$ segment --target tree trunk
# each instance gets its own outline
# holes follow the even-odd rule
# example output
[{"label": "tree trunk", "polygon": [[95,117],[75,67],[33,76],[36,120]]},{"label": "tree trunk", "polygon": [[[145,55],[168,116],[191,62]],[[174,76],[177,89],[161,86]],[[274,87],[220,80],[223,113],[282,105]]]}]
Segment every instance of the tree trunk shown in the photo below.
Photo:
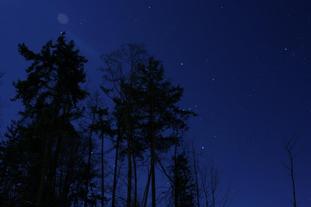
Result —
[{"label": "tree trunk", "polygon": [[294,168],[294,159],[291,153],[290,154],[290,172],[292,187],[292,198],[293,196],[292,200],[293,199],[292,203],[293,207],[297,207],[296,191],[295,173]]},{"label": "tree trunk", "polygon": [[144,192],[143,200],[142,205],[143,207],[147,207],[147,204],[149,192],[150,184],[151,174],[151,170],[149,169],[147,182]]},{"label": "tree trunk", "polygon": [[[131,157],[132,159],[131,153],[132,155],[131,150],[131,140],[128,140],[127,152],[128,164],[128,169],[127,186],[127,207],[131,207],[132,202],[131,197],[132,199],[132,162]],[[129,139],[131,139],[130,137]]]},{"label": "tree trunk", "polygon": [[154,143],[152,140],[151,153],[151,167],[150,165],[151,173],[151,179],[152,195],[152,207],[156,207],[156,185],[155,168],[155,154]]},{"label": "tree trunk", "polygon": [[150,147],[150,152],[151,158],[150,162],[151,166],[150,165],[151,176],[151,180],[152,200],[152,207],[156,207],[156,178],[155,171],[156,151],[155,140],[156,142],[154,122],[155,121],[154,108],[154,93],[153,84],[152,80],[148,80],[150,81],[148,84],[149,91],[151,95],[151,99],[149,104],[150,108],[149,115],[149,129]]},{"label": "tree trunk", "polygon": [[114,171],[113,179],[112,196],[112,207],[116,207],[116,197],[117,181],[117,175],[118,167],[119,155],[120,139],[121,139],[120,135],[118,135],[115,149],[115,154]]},{"label": "tree trunk", "polygon": [[195,179],[196,197],[197,203],[197,207],[200,207],[200,198],[199,183],[198,173],[197,162],[195,151],[194,146],[192,147],[193,149],[192,148],[193,152],[193,157],[194,167],[193,165],[194,169]]},{"label": "tree trunk", "polygon": [[138,207],[138,202],[137,187],[137,165],[135,156],[133,154],[133,162],[134,178],[134,207]]},{"label": "tree trunk", "polygon": [[294,152],[297,140],[296,139],[292,139],[288,141],[285,147],[286,153],[287,151],[288,159],[288,166],[286,166],[290,174],[291,183],[292,193],[292,207],[297,207],[296,187],[295,174],[295,157]]},{"label": "tree trunk", "polygon": [[102,133],[101,138],[101,174],[102,172],[101,179],[101,207],[104,207],[105,191],[105,178],[104,161],[104,137]]},{"label": "tree trunk", "polygon": [[44,148],[42,162],[41,160],[42,164],[40,175],[39,187],[37,193],[36,198],[36,202],[37,206],[42,206],[44,192],[46,187],[46,183],[45,176],[47,175],[48,169],[48,164],[49,150],[49,144],[48,139],[44,139]]},{"label": "tree trunk", "polygon": [[91,164],[92,156],[93,146],[92,139],[93,131],[91,128],[90,130],[88,144],[88,153],[87,170],[86,181],[85,188],[84,203],[84,207],[87,207],[88,205],[88,196],[89,190],[90,178]]},{"label": "tree trunk", "polygon": [[56,144],[55,151],[51,164],[50,172],[48,178],[48,184],[49,182],[48,188],[49,198],[50,198],[48,202],[53,205],[52,203],[54,202],[55,198],[54,199],[55,195],[56,173],[60,156],[61,152],[61,148],[63,139],[60,135],[57,139]]},{"label": "tree trunk", "polygon": [[173,183],[174,181],[173,185],[174,189],[174,201],[175,207],[178,207],[178,192],[176,184],[177,184],[177,178],[176,180],[177,174],[177,159],[176,161],[177,157],[177,145],[175,145],[174,156],[174,178]]}]

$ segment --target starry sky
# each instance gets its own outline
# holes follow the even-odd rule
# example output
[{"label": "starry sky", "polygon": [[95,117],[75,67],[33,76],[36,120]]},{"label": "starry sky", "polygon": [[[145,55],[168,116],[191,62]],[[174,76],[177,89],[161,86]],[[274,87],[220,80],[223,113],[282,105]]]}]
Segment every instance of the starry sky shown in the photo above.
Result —
[{"label": "starry sky", "polygon": [[212,158],[221,172],[222,181],[230,186],[233,191],[232,207],[281,207],[290,206],[290,180],[282,163],[287,158],[283,148],[284,140],[298,136],[297,173],[298,200],[301,207],[311,206],[311,126],[311,2],[307,0],[83,0],[0,0],[0,22],[1,26],[0,41],[0,71],[5,74],[1,82],[1,128],[3,132],[10,119],[16,115],[19,105],[9,101],[14,94],[12,81],[25,76],[24,70],[27,65],[17,52],[17,43],[24,42],[34,49],[38,49],[48,40],[56,38],[60,32],[66,31],[69,38],[75,40],[82,53],[89,59],[87,70],[89,88],[95,88],[100,81],[98,69],[102,66],[100,56],[113,50],[126,43],[143,43],[150,52],[163,62],[168,77],[185,88],[183,105],[195,111],[200,115],[190,123],[191,130],[185,135],[194,142],[202,164]]}]

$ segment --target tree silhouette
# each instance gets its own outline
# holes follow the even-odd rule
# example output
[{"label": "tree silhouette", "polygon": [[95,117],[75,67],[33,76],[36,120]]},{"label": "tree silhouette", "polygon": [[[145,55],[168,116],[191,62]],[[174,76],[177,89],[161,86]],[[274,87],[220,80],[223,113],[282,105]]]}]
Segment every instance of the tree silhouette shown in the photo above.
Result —
[{"label": "tree silhouette", "polygon": [[[90,126],[90,130],[93,131],[98,134],[100,141],[100,161],[101,177],[100,175],[101,183],[101,206],[104,207],[106,198],[105,193],[105,175],[106,177],[105,170],[105,155],[104,148],[105,150],[104,142],[105,136],[109,136],[109,137],[113,136],[113,132],[111,126],[111,122],[109,116],[108,110],[107,108],[100,105],[99,100],[100,102],[99,96],[95,96],[93,105],[92,103],[90,107],[90,112],[92,115],[92,122]],[[93,151],[90,151],[90,156],[92,155]]]},{"label": "tree silhouette", "polygon": [[[63,32],[56,41],[48,41],[39,52],[32,51],[24,44],[19,44],[19,53],[31,64],[26,70],[26,78],[14,83],[16,94],[13,100],[22,102],[22,107],[16,120],[12,121],[5,134],[5,140],[0,143],[0,206],[22,207],[26,206],[47,207],[95,206],[99,204],[103,207],[108,204],[110,197],[112,207],[118,206],[117,199],[123,199],[122,185],[118,187],[120,169],[126,171],[126,198],[122,201],[129,207],[147,206],[149,196],[153,207],[157,206],[157,192],[156,165],[161,163],[162,155],[166,155],[173,146],[177,146],[184,131],[188,129],[187,121],[194,113],[178,106],[183,94],[183,88],[174,85],[165,78],[163,66],[159,61],[148,56],[143,47],[134,44],[130,44],[105,57],[106,68],[105,81],[101,88],[105,95],[111,98],[111,104],[108,108],[102,105],[100,96],[90,97],[88,92],[82,87],[86,80],[84,66],[87,61],[76,48],[74,41],[67,41]],[[172,172],[175,200],[175,206],[186,206],[193,205],[193,187],[191,174],[186,154],[175,155]],[[145,176],[141,170],[137,170],[147,166],[148,170],[147,181],[143,193],[142,203],[138,201],[138,177]],[[110,196],[109,179],[106,167],[113,162],[113,173]],[[112,162],[105,162],[107,153],[104,149],[109,147],[115,152]],[[85,104],[88,97],[92,102]],[[106,82],[110,84],[110,88],[105,86]],[[111,142],[104,141],[109,137]]]},{"label": "tree silhouette", "polygon": [[[50,41],[42,47],[41,51],[37,53],[32,51],[24,44],[19,45],[19,53],[32,64],[26,69],[27,75],[26,79],[17,81],[14,85],[17,93],[14,100],[20,100],[23,105],[19,120],[13,123],[6,134],[7,140],[1,144],[1,185],[1,202],[11,206],[70,206],[75,201],[79,200],[80,193],[82,166],[84,166],[82,138],[74,123],[81,117],[82,110],[78,103],[86,97],[87,92],[81,88],[81,84],[85,82],[84,66],[86,59],[80,55],[73,41],[66,42],[64,33],[54,42]],[[16,158],[10,159],[14,154]]]},{"label": "tree silhouette", "polygon": [[222,181],[219,171],[213,162],[211,161],[207,167],[200,170],[199,182],[200,186],[199,190],[201,193],[200,200],[205,207],[215,207],[219,206],[224,207],[229,206],[232,198],[232,193],[230,188],[229,187],[223,188],[225,187],[223,182]]},{"label": "tree silhouette", "polygon": [[[119,49],[103,57],[106,66],[104,70],[105,81],[110,83],[110,90],[106,86],[102,86],[103,91],[110,97],[112,98],[114,106],[113,112],[116,138],[114,148],[115,146],[115,156],[114,173],[112,193],[112,207],[116,206],[117,173],[117,168],[119,164],[119,161],[126,157],[127,163],[127,206],[138,206],[137,177],[137,158],[141,158],[144,150],[143,144],[140,140],[140,136],[138,132],[139,112],[137,107],[137,103],[135,103],[135,96],[137,96],[137,88],[135,88],[136,74],[138,65],[143,63],[146,58],[146,51],[141,45],[133,44],[129,44],[123,46]],[[132,181],[134,176],[134,198],[133,200]]]},{"label": "tree silhouette", "polygon": [[297,207],[297,197],[296,170],[295,164],[296,156],[295,150],[297,142],[297,139],[293,138],[293,139],[288,140],[284,147],[285,150],[287,155],[287,161],[285,165],[285,167],[289,173],[291,184],[291,198],[292,196],[291,205],[293,207]]},{"label": "tree silhouette", "polygon": [[182,88],[172,85],[169,81],[164,78],[164,73],[163,66],[158,61],[153,58],[149,58],[147,64],[141,64],[136,75],[136,83],[135,83],[137,94],[135,102],[138,107],[140,115],[140,131],[144,138],[145,144],[148,148],[149,153],[152,200],[152,207],[156,207],[156,174],[155,167],[160,156],[161,152],[165,152],[169,150],[171,146],[179,142],[180,135],[180,131],[183,131],[187,129],[186,120],[195,113],[182,109],[178,105],[183,93]]},{"label": "tree silhouette", "polygon": [[183,152],[179,154],[175,154],[173,157],[173,161],[171,167],[171,175],[173,183],[172,182],[171,192],[173,200],[174,206],[177,207],[184,207],[195,206],[196,201],[195,200],[195,185],[194,176],[190,166],[189,163],[187,156],[185,152]]}]

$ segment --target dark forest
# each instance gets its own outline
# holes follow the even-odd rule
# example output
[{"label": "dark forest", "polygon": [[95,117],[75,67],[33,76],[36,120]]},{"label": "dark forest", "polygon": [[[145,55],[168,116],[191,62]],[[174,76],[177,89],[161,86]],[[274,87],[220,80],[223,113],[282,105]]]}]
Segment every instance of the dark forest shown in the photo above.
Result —
[{"label": "dark forest", "polygon": [[287,0],[187,0],[100,0],[52,0],[0,0],[0,22],[2,26],[0,40],[0,207],[310,207],[311,203],[311,150],[311,52],[311,3],[306,0],[293,1]]}]

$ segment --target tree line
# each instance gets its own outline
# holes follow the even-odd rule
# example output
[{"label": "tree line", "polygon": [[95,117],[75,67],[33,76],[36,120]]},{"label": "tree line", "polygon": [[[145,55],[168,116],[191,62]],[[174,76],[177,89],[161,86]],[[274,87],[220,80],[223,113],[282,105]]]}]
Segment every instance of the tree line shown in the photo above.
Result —
[{"label": "tree line", "polygon": [[[86,89],[85,84],[87,79],[85,69],[86,59],[76,47],[74,42],[66,40],[66,36],[63,32],[56,41],[48,41],[38,53],[33,51],[24,44],[20,44],[18,48],[20,54],[30,64],[26,69],[26,78],[13,82],[16,92],[12,100],[22,102],[22,107],[17,118],[12,120],[0,144],[0,206],[15,207],[62,207],[81,206],[85,207],[106,206],[116,207],[121,206],[133,207],[162,206],[189,207],[210,207],[225,206],[229,203],[227,193],[221,194],[219,187],[220,182],[218,170],[213,167],[203,171],[197,158],[195,150],[187,148],[184,143],[184,135],[189,127],[187,120],[197,115],[192,111],[182,108],[180,102],[183,95],[183,88],[174,84],[166,78],[163,66],[160,61],[153,57],[140,45],[128,44],[104,56],[103,59],[105,66],[102,71],[102,78],[99,92],[93,92]],[[167,183],[165,190],[160,189],[161,183]],[[159,178],[159,174],[164,175],[165,179]]]}]

